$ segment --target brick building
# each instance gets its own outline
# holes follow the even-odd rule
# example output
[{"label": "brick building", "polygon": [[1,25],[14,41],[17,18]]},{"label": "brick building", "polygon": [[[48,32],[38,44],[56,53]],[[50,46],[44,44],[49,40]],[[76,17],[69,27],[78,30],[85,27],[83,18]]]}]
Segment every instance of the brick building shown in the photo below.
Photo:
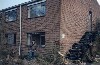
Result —
[{"label": "brick building", "polygon": [[[11,7],[1,10],[0,12],[2,16],[0,20],[3,24],[3,32],[1,32],[3,38],[1,38],[3,43],[4,44],[9,44],[12,49],[16,50],[16,56],[22,54],[27,54],[28,50],[29,52],[30,47],[35,40],[36,48],[36,50],[40,53],[45,55],[46,54],[50,54],[54,53],[53,50],[55,46],[55,44],[57,44],[59,45],[59,49],[58,50],[61,54],[65,55],[72,46],[75,43],[79,42],[79,41],[84,34],[85,32],[90,30],[90,19],[91,15],[88,13],[90,12],[92,13],[92,30],[95,30],[97,19],[100,18],[99,14],[100,12],[100,7],[97,2],[96,0],[51,0],[38,0],[34,1],[31,1],[24,3]],[[0,36],[1,37],[1,34]]]}]

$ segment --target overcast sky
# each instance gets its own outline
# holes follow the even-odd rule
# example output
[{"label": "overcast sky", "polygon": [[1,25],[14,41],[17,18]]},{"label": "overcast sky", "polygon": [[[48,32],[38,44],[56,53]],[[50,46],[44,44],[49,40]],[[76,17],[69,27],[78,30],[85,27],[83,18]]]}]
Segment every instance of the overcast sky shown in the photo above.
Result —
[{"label": "overcast sky", "polygon": [[28,1],[32,1],[30,0],[0,0],[0,10],[3,9],[7,8],[8,7],[9,7],[23,3]]},{"label": "overcast sky", "polygon": [[[29,1],[32,1],[30,0],[0,0],[0,10],[3,9],[7,8],[8,7],[9,7],[19,4]],[[96,0],[99,2],[100,4],[100,0]]]},{"label": "overcast sky", "polygon": [[99,4],[100,6],[100,0],[97,0]]}]

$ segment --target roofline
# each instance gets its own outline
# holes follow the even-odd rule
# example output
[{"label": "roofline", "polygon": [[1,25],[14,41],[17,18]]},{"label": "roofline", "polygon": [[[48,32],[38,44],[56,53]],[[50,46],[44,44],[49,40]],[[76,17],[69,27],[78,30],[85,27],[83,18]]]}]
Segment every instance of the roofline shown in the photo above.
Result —
[{"label": "roofline", "polygon": [[[38,2],[40,1],[27,1],[29,2],[25,2],[14,6],[10,7],[0,10],[0,12],[2,12],[15,8],[20,7],[20,4],[22,6],[27,5],[33,3]],[[47,1],[45,0],[39,0],[42,1]]]}]

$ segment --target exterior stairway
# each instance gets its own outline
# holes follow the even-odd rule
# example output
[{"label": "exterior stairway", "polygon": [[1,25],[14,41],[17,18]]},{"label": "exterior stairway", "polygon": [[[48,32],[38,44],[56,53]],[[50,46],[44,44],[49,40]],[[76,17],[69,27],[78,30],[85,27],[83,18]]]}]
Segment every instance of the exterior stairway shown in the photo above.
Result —
[{"label": "exterior stairway", "polygon": [[85,54],[86,54],[87,51],[91,49],[91,45],[93,41],[95,41],[96,36],[96,32],[85,32],[85,33],[82,37],[78,43],[74,43],[72,46],[72,48],[68,51],[70,52],[66,55],[66,59],[73,60],[73,61],[78,60],[82,60],[83,59]]}]

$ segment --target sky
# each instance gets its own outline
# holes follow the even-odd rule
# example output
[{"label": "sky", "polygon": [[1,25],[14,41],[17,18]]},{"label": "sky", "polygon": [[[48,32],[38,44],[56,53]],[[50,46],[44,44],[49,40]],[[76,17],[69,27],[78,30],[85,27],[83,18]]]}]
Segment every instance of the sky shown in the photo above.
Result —
[{"label": "sky", "polygon": [[0,10],[3,9],[16,5],[26,2],[30,1],[32,0],[0,0]]},{"label": "sky", "polygon": [[97,0],[99,4],[100,6],[100,0]]},{"label": "sky", "polygon": [[[30,0],[0,0],[0,10],[3,9],[16,5],[29,1],[32,1]],[[99,3],[100,5],[100,0],[97,0]]]}]

